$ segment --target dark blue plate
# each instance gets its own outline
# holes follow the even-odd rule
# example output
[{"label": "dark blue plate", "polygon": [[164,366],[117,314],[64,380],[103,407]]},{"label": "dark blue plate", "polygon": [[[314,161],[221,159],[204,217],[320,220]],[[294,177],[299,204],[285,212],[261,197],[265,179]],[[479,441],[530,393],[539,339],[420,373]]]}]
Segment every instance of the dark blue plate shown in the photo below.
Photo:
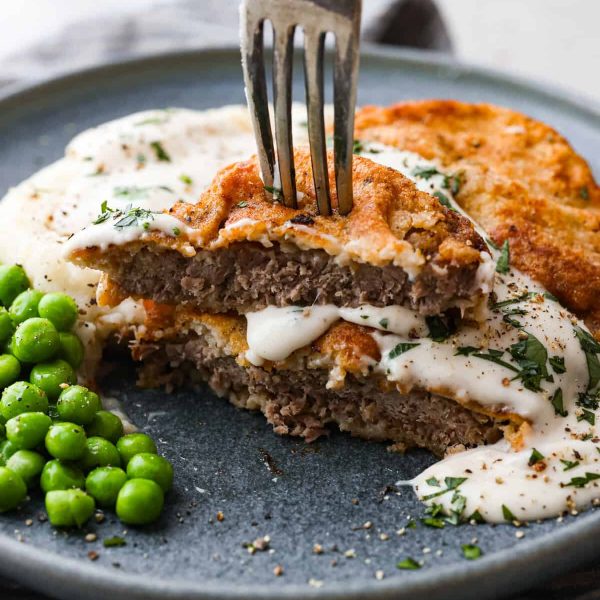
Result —
[{"label": "dark blue plate", "polygon": [[[46,594],[66,598],[156,599],[209,598],[404,598],[408,599],[497,598],[533,585],[592,558],[600,546],[600,514],[591,511],[578,517],[529,525],[518,540],[514,526],[448,526],[441,530],[424,527],[419,521],[424,512],[410,489],[394,490],[394,482],[412,477],[434,460],[427,452],[411,452],[404,456],[388,453],[385,445],[360,441],[338,433],[309,446],[295,439],[275,436],[261,415],[242,412],[207,392],[167,394],[157,391],[137,391],[133,384],[133,366],[125,357],[111,357],[117,368],[104,381],[106,392],[121,399],[133,420],[159,440],[160,451],[175,463],[176,484],[160,522],[152,528],[124,531],[114,515],[79,532],[55,532],[43,519],[41,498],[36,497],[18,513],[0,516],[0,572]],[[233,49],[167,55],[84,71],[6,95],[0,103],[0,193],[63,154],[66,143],[78,131],[134,111],[169,106],[204,108],[244,101],[238,51]],[[422,53],[367,49],[362,57],[359,102],[386,104],[409,98],[439,97],[492,102],[521,110],[558,128],[600,172],[600,112],[585,101],[536,85]],[[478,561],[463,559],[460,546],[476,537],[485,555]],[[422,570],[407,572],[396,569],[396,562],[409,556],[426,562]],[[249,553],[244,544],[269,534],[271,551]],[[115,548],[103,548],[103,538],[122,535],[128,544]],[[89,544],[83,539],[87,531],[96,531],[99,540]],[[281,564],[285,574],[276,578],[273,568]],[[314,543],[323,546],[322,554],[313,553]],[[90,550],[99,553],[95,562],[87,557]],[[385,572],[384,580],[374,578],[377,570]],[[295,97],[302,98],[301,81]]]}]

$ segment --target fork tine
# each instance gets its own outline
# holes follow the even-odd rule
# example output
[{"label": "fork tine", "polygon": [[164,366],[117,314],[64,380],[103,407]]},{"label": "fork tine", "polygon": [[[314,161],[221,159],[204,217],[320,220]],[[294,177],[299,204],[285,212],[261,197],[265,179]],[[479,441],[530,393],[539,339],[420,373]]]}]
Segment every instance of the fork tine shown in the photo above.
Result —
[{"label": "fork tine", "polygon": [[319,215],[331,215],[330,195],[327,162],[323,108],[324,100],[323,85],[323,69],[325,33],[310,33],[305,30],[305,79],[308,120],[308,128],[311,151],[311,156],[313,175]]},{"label": "fork tine", "polygon": [[359,57],[358,52],[358,24],[356,20],[354,24],[356,31],[338,32],[336,36],[336,57],[334,73],[334,157],[339,213],[343,215],[348,214],[352,209],[353,198],[352,191],[352,167],[354,132],[354,110],[356,99],[356,89]]},{"label": "fork tine", "polygon": [[291,119],[292,73],[293,38],[296,25],[287,25],[283,27],[278,27],[273,22],[274,34],[274,93],[275,115],[275,131],[278,163],[284,203],[286,207],[297,208],[297,202]]},{"label": "fork tine", "polygon": [[241,8],[240,12],[241,24],[241,42],[242,60],[247,100],[257,145],[259,163],[264,186],[273,187],[275,158],[269,112],[264,60],[264,19],[253,16],[251,3],[246,2]]}]

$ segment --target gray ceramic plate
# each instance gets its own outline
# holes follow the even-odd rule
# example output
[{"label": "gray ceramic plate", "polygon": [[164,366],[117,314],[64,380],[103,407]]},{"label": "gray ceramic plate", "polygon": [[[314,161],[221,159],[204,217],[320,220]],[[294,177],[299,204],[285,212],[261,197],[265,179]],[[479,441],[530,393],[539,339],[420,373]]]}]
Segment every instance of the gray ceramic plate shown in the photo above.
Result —
[{"label": "gray ceramic plate", "polygon": [[[125,547],[105,549],[100,540],[124,531],[114,517],[88,528],[98,534],[99,542],[85,543],[84,532],[56,532],[37,518],[43,506],[37,498],[18,513],[0,517],[0,572],[50,595],[67,598],[147,599],[152,598],[388,598],[433,599],[498,597],[522,589],[592,558],[600,547],[600,514],[594,511],[575,518],[529,525],[518,540],[514,526],[463,526],[434,530],[421,525],[406,527],[424,513],[409,489],[393,490],[394,481],[411,478],[434,459],[425,452],[412,452],[404,456],[387,453],[385,445],[365,442],[337,434],[308,447],[299,440],[275,436],[261,415],[241,412],[207,392],[199,394],[136,391],[133,385],[133,367],[123,358],[105,382],[106,391],[122,399],[134,421],[159,439],[160,449],[176,466],[176,483],[161,521],[153,528],[127,531]],[[209,107],[244,101],[238,52],[233,49],[161,56],[87,71],[15,92],[0,101],[0,192],[58,157],[75,132],[134,111],[163,106]],[[359,102],[388,104],[405,98],[448,97],[474,101],[490,101],[522,110],[559,128],[600,173],[600,113],[583,102],[534,85],[424,54],[368,49],[362,58]],[[476,537],[486,556],[475,562],[462,559],[460,546]],[[243,544],[269,534],[273,552],[249,553]],[[426,561],[421,571],[397,571],[395,562],[409,556]],[[284,576],[274,577],[273,567],[283,565]],[[93,549],[100,557],[92,563],[86,556]],[[316,542],[324,548],[323,554],[312,553]],[[382,581],[374,579],[377,569],[386,573]],[[311,578],[323,584],[318,588],[308,584]],[[225,514],[222,522],[215,520],[218,510]],[[301,98],[301,82],[295,96]]]}]

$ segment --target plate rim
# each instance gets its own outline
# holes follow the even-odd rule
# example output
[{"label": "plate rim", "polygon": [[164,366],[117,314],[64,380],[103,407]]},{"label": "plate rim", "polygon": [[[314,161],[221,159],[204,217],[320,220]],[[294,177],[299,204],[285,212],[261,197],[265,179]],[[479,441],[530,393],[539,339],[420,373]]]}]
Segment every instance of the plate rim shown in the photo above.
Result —
[{"label": "plate rim", "polygon": [[[397,578],[390,577],[380,581],[362,579],[330,583],[319,589],[299,584],[265,585],[229,584],[216,580],[203,581],[162,579],[140,574],[127,574],[56,554],[20,542],[4,534],[0,534],[0,572],[42,592],[76,597],[75,586],[79,592],[84,581],[86,591],[97,597],[110,592],[117,598],[156,598],[166,599],[197,598],[227,600],[238,600],[242,598],[317,598],[337,600],[369,597],[375,599],[402,598],[480,598],[484,588],[489,595],[500,582],[507,593],[525,589],[544,579],[544,570],[553,563],[553,577],[584,563],[589,553],[600,549],[600,513],[588,513],[575,522],[531,540],[526,540],[472,562],[465,562],[457,572],[456,562],[433,570],[416,571],[408,577]],[[486,67],[469,64],[436,52],[385,47],[364,43],[360,57],[416,65],[422,68],[452,70],[459,75],[466,75],[517,88],[577,111],[600,124],[600,104],[591,99],[550,84],[539,82]],[[10,85],[0,91],[0,112],[46,92],[57,91],[80,80],[104,76],[114,73],[179,61],[189,61],[199,57],[239,61],[239,49],[231,44],[216,47],[157,53],[66,72],[43,79]],[[568,554],[564,550],[575,545],[577,550]],[[506,587],[507,577],[517,581]]]}]

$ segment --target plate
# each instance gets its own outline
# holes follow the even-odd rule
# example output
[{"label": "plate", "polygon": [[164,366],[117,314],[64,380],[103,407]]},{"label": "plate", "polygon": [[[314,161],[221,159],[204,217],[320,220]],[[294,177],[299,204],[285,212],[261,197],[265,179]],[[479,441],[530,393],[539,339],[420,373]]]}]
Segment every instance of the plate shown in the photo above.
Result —
[{"label": "plate", "polygon": [[[600,548],[600,513],[595,511],[516,529],[512,525],[427,528],[419,520],[424,510],[409,488],[394,488],[394,482],[412,477],[435,460],[424,450],[401,455],[388,453],[384,444],[366,442],[337,433],[312,445],[275,435],[261,415],[240,411],[205,390],[172,394],[134,389],[134,366],[123,355],[108,358],[115,368],[104,380],[104,392],[120,399],[134,422],[157,439],[160,451],[175,464],[176,482],[161,520],[154,527],[125,531],[113,515],[78,532],[59,532],[40,520],[43,504],[36,498],[17,513],[0,517],[0,572],[46,594],[62,598],[160,599],[307,598],[391,598],[402,599],[497,598],[533,585],[590,559]],[[135,111],[168,106],[203,108],[244,101],[238,50],[234,48],[163,55],[84,71],[4,95],[0,100],[0,193],[61,155],[66,144],[77,131]],[[366,47],[362,56],[359,103],[389,104],[407,98],[439,97],[492,102],[521,110],[558,128],[600,173],[600,113],[590,103],[544,87],[480,69],[463,66],[431,54]],[[476,537],[485,556],[471,562],[462,557],[461,546]],[[408,556],[426,562],[419,571],[400,571],[394,565]],[[268,534],[270,542],[268,550],[249,553],[247,544]],[[105,548],[101,540],[117,534],[126,540],[126,546]],[[84,535],[91,530],[99,536],[97,542],[85,542]],[[294,95],[302,99],[302,82],[298,80]],[[272,570],[281,564],[284,574],[277,577]],[[91,550],[99,554],[94,562],[87,557]]]}]

